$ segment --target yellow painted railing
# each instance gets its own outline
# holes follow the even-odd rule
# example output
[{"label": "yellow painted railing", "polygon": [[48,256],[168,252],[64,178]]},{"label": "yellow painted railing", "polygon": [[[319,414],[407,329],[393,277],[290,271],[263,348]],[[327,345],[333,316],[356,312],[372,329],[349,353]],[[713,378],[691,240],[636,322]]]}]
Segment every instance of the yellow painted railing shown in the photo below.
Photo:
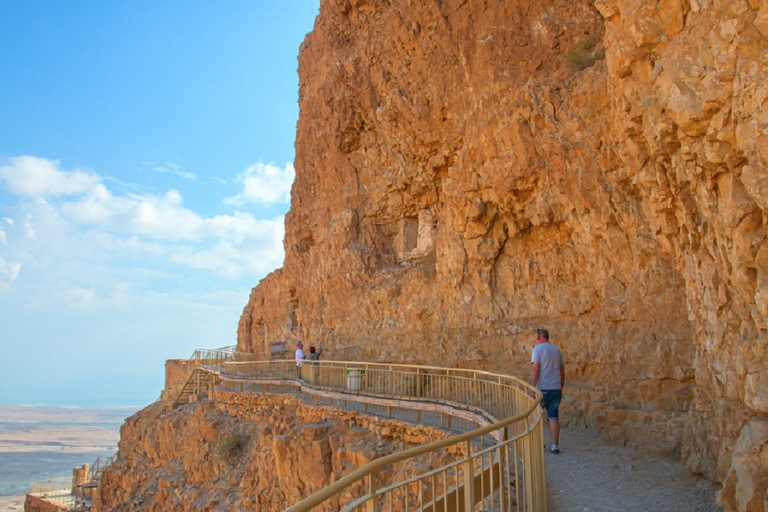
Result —
[{"label": "yellow painted railing", "polygon": [[84,484],[80,484],[73,488],[73,477],[55,477],[45,481],[33,482],[30,494],[37,497],[57,505],[57,510],[76,510],[77,505],[83,498],[84,488],[89,487],[95,487],[98,483],[105,469],[110,466],[116,457],[116,453],[115,455],[103,458],[98,456],[96,461],[89,466],[87,476]]},{"label": "yellow painted railing", "polygon": [[93,464],[90,465],[88,469],[88,473],[86,481],[86,486],[94,486],[97,484],[105,470],[115,461],[117,453],[108,457],[97,457]]},{"label": "yellow painted railing", "polygon": [[306,362],[299,368],[294,361],[254,361],[252,355],[238,352],[232,346],[219,349],[195,351],[183,379],[165,394],[165,403],[172,405],[184,390],[193,385],[200,371],[213,373],[224,386],[237,391],[300,392],[324,403],[439,427],[458,433],[451,437],[374,460],[287,509],[286,512],[331,511],[426,511],[430,512],[489,511],[547,512],[543,441],[543,421],[539,391],[517,378],[482,371],[409,365],[331,361]]},{"label": "yellow painted railing", "polygon": [[[481,371],[409,365],[330,361],[306,362],[298,369],[294,361],[237,361],[235,356],[218,357],[219,353],[201,355],[199,361],[216,361],[210,368],[228,388],[240,391],[299,391],[329,404],[344,407],[352,403],[360,410],[445,428],[458,433],[452,437],[380,458],[354,471],[290,508],[287,512],[326,511],[364,511],[368,512],[413,510],[435,512],[484,510],[545,512],[547,508],[543,442],[543,418],[539,405],[542,396],[535,388],[514,377]],[[410,462],[415,463],[405,471],[397,471]],[[439,466],[424,461],[441,460]]]},{"label": "yellow painted railing", "polygon": [[56,477],[46,481],[38,482],[34,482],[32,486],[32,490],[30,494],[37,497],[57,505],[60,510],[73,510],[76,505],[76,498],[72,493],[71,485],[72,481],[70,477]]},{"label": "yellow painted railing", "polygon": [[[254,360],[252,354],[236,351],[234,346],[214,349],[197,349],[187,361],[182,374],[175,385],[163,392],[161,399],[167,409],[172,408],[186,390],[190,388],[194,394],[199,393],[199,371],[201,370],[218,373],[224,369],[226,362]],[[157,415],[163,410],[158,409]]]}]

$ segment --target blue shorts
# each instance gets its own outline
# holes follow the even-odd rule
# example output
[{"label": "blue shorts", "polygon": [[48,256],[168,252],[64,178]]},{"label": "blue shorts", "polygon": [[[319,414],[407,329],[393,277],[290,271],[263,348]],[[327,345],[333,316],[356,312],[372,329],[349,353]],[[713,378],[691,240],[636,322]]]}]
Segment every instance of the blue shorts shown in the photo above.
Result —
[{"label": "blue shorts", "polygon": [[541,403],[542,408],[546,409],[548,419],[559,419],[559,407],[561,400],[562,394],[561,390],[541,390],[543,397]]}]

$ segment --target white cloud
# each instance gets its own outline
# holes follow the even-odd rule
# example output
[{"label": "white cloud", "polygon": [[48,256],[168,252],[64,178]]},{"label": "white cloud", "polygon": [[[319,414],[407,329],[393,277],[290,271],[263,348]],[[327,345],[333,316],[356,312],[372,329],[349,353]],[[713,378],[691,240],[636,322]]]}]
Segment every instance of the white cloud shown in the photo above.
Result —
[{"label": "white cloud", "polygon": [[205,224],[212,229],[217,229],[222,233],[218,243],[206,249],[177,247],[170,257],[172,261],[194,268],[203,269],[213,269],[217,274],[230,277],[238,277],[245,274],[262,276],[282,265],[284,254],[283,246],[284,220],[282,216],[271,220],[257,219],[249,214],[237,213],[235,217],[218,216]]},{"label": "white cloud", "polygon": [[[1,225],[0,227],[0,243],[7,243],[7,238],[5,230]],[[0,218],[0,219],[13,229],[13,220],[9,218],[4,217]]]},{"label": "white cloud", "polygon": [[32,197],[41,197],[71,195],[86,192],[100,182],[100,176],[79,170],[71,171],[59,171],[59,162],[31,156],[21,156],[8,159],[4,165],[0,165],[0,184],[10,192],[17,195]]},{"label": "white cloud", "polygon": [[180,166],[176,164],[166,162],[162,163],[150,162],[142,162],[142,164],[151,170],[158,173],[170,173],[185,179],[193,181],[197,180],[197,175],[193,173],[181,170]]},{"label": "white cloud", "polygon": [[127,307],[132,303],[133,293],[130,284],[122,282],[116,284],[114,288],[111,292],[111,295],[108,300],[111,305],[119,307]]},{"label": "white cloud", "polygon": [[203,222],[202,218],[182,205],[183,201],[179,191],[169,190],[164,196],[142,195],[133,194],[121,197],[113,196],[105,186],[99,185],[80,201],[68,203],[62,206],[62,214],[80,224],[100,226],[113,232],[143,235],[158,239],[177,240],[195,240],[201,237],[200,229]]},{"label": "white cloud", "polygon": [[[112,178],[94,175],[79,188],[80,194],[51,199],[41,197],[23,198],[15,205],[14,216],[0,218],[0,290],[12,291],[16,302],[32,309],[43,309],[55,303],[69,308],[89,310],[111,306],[125,308],[142,302],[149,290],[160,289],[173,293],[200,294],[200,285],[205,290],[231,287],[249,289],[259,279],[283,263],[284,218],[261,219],[249,212],[236,211],[231,214],[203,215],[185,206],[182,193],[172,189],[163,194],[143,193],[138,185],[117,183],[111,190]],[[37,170],[45,168],[62,183],[74,178],[78,172],[61,171],[58,162],[36,159],[31,176],[41,175]],[[31,177],[17,177],[17,183],[29,182]],[[13,167],[28,172],[30,165]]]},{"label": "white cloud", "polygon": [[249,203],[273,204],[280,203],[286,204],[290,202],[290,195],[291,187],[295,177],[295,171],[292,163],[286,163],[283,168],[270,164],[257,163],[249,167],[234,180],[243,184],[243,191],[237,195],[224,199],[225,204],[243,205]]},{"label": "white cloud", "polygon": [[65,290],[60,297],[64,304],[71,308],[80,309],[87,309],[93,302],[96,294],[93,288],[72,287]]},{"label": "white cloud", "polygon": [[17,279],[23,265],[19,262],[7,262],[4,258],[0,257],[0,284],[8,284],[13,283]]},{"label": "white cloud", "polygon": [[37,237],[37,232],[33,223],[32,218],[28,216],[24,220],[22,224],[24,228],[25,237],[29,240],[35,240]]},{"label": "white cloud", "polygon": [[251,213],[236,212],[232,215],[221,215],[205,218],[182,206],[182,198],[177,191],[172,190],[163,196],[137,196],[115,197],[105,190],[96,190],[81,201],[62,205],[62,212],[65,217],[81,224],[94,226],[106,230],[103,234],[113,238],[108,244],[112,247],[121,246],[128,250],[167,258],[171,262],[197,269],[206,269],[221,275],[235,277],[248,273],[254,269],[254,260],[261,263],[256,267],[265,274],[281,264],[283,257],[282,241],[284,232],[284,220],[282,216],[275,219],[258,219]]}]

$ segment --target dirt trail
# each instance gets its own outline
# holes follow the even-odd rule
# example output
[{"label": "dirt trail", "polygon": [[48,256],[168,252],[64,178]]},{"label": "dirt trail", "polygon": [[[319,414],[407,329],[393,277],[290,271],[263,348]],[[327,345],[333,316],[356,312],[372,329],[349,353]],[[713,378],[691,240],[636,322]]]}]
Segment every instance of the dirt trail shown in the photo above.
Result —
[{"label": "dirt trail", "polygon": [[593,431],[566,427],[561,433],[561,453],[557,455],[546,453],[548,498],[549,512],[719,512],[723,510],[715,504],[715,495],[720,486],[689,472],[678,459],[665,455],[654,454],[645,449],[618,446],[604,441],[599,434]]}]

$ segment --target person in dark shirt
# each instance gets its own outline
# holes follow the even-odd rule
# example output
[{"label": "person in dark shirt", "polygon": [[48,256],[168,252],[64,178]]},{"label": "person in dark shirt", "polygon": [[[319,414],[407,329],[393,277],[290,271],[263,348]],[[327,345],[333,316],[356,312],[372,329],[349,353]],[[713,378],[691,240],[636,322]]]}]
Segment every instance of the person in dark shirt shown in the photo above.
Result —
[{"label": "person in dark shirt", "polygon": [[309,350],[309,354],[307,355],[306,359],[310,361],[315,361],[319,360],[320,356],[322,353],[323,349],[319,347],[319,350],[316,350],[314,346],[310,346]]}]

